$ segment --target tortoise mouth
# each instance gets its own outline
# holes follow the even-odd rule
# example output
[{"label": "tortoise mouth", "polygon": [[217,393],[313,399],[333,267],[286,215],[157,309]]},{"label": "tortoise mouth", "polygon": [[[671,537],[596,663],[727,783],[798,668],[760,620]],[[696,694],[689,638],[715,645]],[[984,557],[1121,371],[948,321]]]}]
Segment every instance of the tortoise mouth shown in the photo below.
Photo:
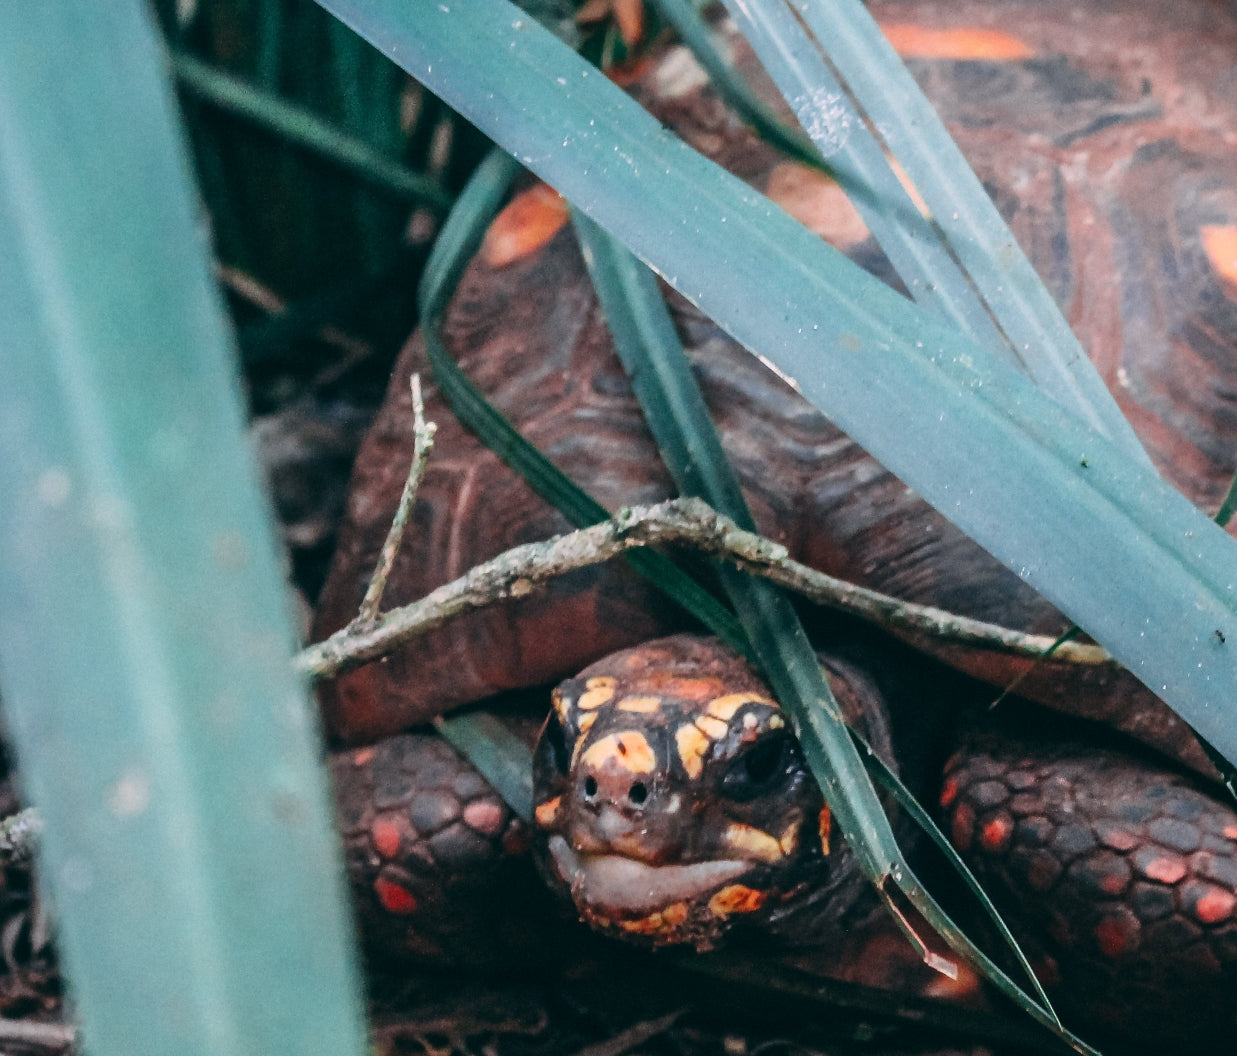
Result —
[{"label": "tortoise mouth", "polygon": [[688,903],[702,900],[728,881],[752,869],[750,861],[723,859],[676,865],[654,865],[617,854],[576,854],[562,836],[554,835],[548,842],[549,851],[560,876],[567,885],[577,906],[586,907],[591,914],[613,918],[638,917],[648,915],[677,903]]}]

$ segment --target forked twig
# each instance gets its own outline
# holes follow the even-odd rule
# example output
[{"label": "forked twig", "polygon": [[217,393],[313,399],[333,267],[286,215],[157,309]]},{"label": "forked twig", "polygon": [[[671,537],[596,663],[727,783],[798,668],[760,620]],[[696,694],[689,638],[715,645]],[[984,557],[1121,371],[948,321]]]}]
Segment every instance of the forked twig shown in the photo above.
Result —
[{"label": "forked twig", "polygon": [[356,622],[362,625],[369,624],[378,618],[383,594],[399,548],[432,447],[437,427],[433,422],[426,423],[419,375],[414,373],[410,379],[414,416],[414,451],[408,475],[394,516],[365,595],[360,605]]},{"label": "forked twig", "polygon": [[[607,521],[542,542],[517,546],[476,567],[419,600],[386,613],[366,624],[358,621],[296,655],[295,668],[312,678],[325,678],[378,657],[466,612],[477,610],[507,597],[523,597],[559,575],[611,560],[629,550],[646,546],[683,546],[718,557],[794,591],[816,603],[844,611],[884,627],[930,635],[1029,658],[1039,658],[1055,644],[1050,636],[1031,635],[927,606],[913,604],[839,580],[792,560],[784,546],[742,529],[698,499],[679,499],[652,506],[626,508]],[[1070,642],[1056,647],[1054,660],[1094,666],[1111,660],[1099,646]]]}]

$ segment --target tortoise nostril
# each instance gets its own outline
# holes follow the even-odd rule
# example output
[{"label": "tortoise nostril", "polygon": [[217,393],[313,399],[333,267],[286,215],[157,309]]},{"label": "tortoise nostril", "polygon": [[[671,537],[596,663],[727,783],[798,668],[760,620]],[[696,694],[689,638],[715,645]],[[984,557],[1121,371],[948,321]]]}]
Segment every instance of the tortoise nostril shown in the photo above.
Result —
[{"label": "tortoise nostril", "polygon": [[646,785],[641,782],[636,782],[631,787],[629,791],[628,796],[631,802],[638,805],[643,803],[647,800],[648,792]]},{"label": "tortoise nostril", "polygon": [[598,784],[594,776],[590,776],[585,779],[584,786],[584,793],[586,797],[591,798],[597,794],[598,788]]}]

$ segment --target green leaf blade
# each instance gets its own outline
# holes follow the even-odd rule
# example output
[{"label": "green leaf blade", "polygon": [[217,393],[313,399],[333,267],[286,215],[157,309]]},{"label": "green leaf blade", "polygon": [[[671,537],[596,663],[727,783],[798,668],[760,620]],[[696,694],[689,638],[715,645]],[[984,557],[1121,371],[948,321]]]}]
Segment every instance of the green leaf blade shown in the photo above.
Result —
[{"label": "green leaf blade", "polygon": [[289,665],[293,635],[278,556],[244,435],[230,339],[213,283],[160,55],[143,3],[65,3],[0,12],[0,122],[5,130],[0,173],[0,341],[8,373],[0,397],[0,650],[6,716],[22,759],[23,784],[47,823],[39,862],[58,909],[59,942],[88,1049],[96,1054],[361,1054],[365,1045],[354,947],[312,705]]}]

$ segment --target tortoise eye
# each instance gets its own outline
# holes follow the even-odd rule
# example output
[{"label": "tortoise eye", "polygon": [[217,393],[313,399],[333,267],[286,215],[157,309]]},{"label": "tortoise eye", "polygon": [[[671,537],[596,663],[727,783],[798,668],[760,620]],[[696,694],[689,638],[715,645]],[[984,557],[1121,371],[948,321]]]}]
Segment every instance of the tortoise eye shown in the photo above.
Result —
[{"label": "tortoise eye", "polygon": [[767,736],[752,744],[739,758],[735,759],[722,779],[722,792],[732,799],[750,799],[765,793],[771,788],[782,782],[797,765],[797,747],[789,732],[779,732]]},{"label": "tortoise eye", "polygon": [[567,776],[570,763],[570,756],[564,731],[556,713],[551,710],[539,737],[536,751],[537,762],[561,776]]}]

